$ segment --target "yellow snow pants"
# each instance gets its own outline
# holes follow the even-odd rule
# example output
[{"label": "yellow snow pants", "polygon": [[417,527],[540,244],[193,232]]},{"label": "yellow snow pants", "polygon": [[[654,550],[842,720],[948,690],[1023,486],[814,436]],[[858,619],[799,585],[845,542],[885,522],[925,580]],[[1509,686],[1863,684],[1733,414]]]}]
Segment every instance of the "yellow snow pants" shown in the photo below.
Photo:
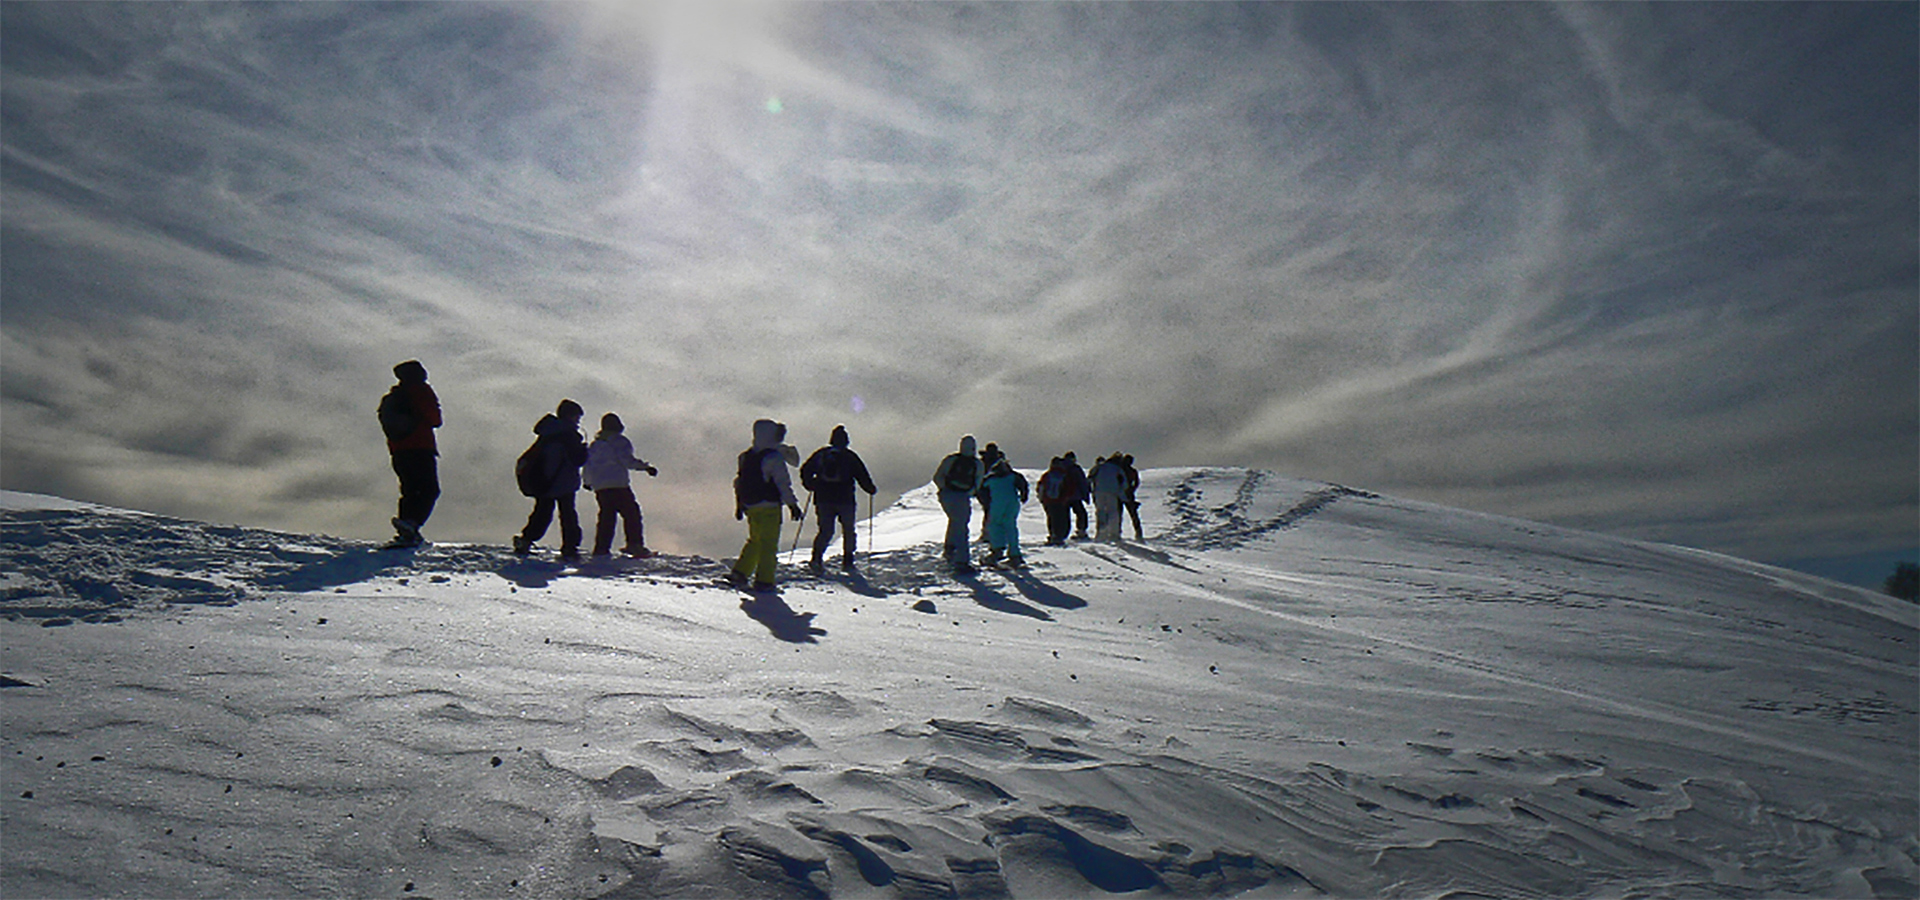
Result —
[{"label": "yellow snow pants", "polygon": [[745,511],[749,529],[749,536],[740,553],[733,571],[743,576],[751,576],[756,586],[770,586],[776,583],[777,560],[783,508],[777,505],[751,507]]}]

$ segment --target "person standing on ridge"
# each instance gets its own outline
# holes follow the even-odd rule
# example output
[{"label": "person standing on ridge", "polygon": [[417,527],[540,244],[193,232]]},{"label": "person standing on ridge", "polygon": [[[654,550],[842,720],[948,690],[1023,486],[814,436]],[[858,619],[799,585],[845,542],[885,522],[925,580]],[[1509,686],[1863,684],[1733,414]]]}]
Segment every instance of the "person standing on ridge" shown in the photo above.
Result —
[{"label": "person standing on ridge", "polygon": [[625,436],[623,422],[615,413],[609,412],[602,417],[600,429],[588,449],[582,474],[584,486],[593,491],[598,509],[592,557],[610,557],[616,520],[624,520],[625,555],[646,559],[654,554],[645,546],[643,517],[630,483],[629,471],[641,470],[656,478],[659,470],[635,455],[631,440]]},{"label": "person standing on ridge", "polygon": [[802,486],[812,494],[818,531],[813,543],[810,567],[816,575],[824,569],[823,555],[833,538],[836,524],[844,535],[841,565],[843,570],[852,571],[855,566],[858,503],[854,491],[856,486],[871,496],[877,493],[868,470],[858,455],[850,449],[850,438],[844,425],[836,425],[831,434],[829,444],[815,451],[800,468]]},{"label": "person standing on ridge", "polygon": [[957,572],[968,572],[973,570],[968,543],[972,498],[982,482],[982,470],[976,451],[975,436],[967,435],[961,438],[958,451],[943,458],[933,477],[940,503],[948,521],[943,550],[945,561]]},{"label": "person standing on ridge", "polygon": [[980,450],[980,468],[983,475],[983,485],[976,493],[982,512],[982,528],[978,541],[985,544],[988,540],[987,523],[990,512],[991,497],[984,487],[984,473],[991,473],[995,463],[1005,457],[995,442],[989,442]]},{"label": "person standing on ridge", "polygon": [[581,484],[581,467],[586,461],[588,446],[578,428],[585,410],[575,401],[562,399],[553,413],[545,415],[533,428],[537,439],[516,464],[516,475],[523,493],[536,501],[524,530],[514,538],[513,548],[515,555],[528,556],[533,545],[543,537],[557,511],[560,519],[562,542],[559,559],[566,562],[579,562],[582,536],[575,499]]},{"label": "person standing on ridge", "polygon": [[749,581],[756,592],[775,590],[782,506],[789,510],[795,523],[803,520],[804,514],[792,489],[788,467],[799,463],[798,450],[783,442],[787,430],[785,425],[769,419],[759,419],[753,425],[753,444],[739,455],[735,482],[736,518],[748,521],[749,535],[727,577],[730,583],[745,586]]},{"label": "person standing on ridge", "polygon": [[1121,465],[1126,477],[1126,488],[1122,500],[1124,508],[1130,518],[1136,541],[1145,542],[1139,512],[1140,504],[1137,498],[1137,492],[1140,485],[1140,475],[1135,465],[1134,457],[1130,454],[1126,454],[1121,457]]},{"label": "person standing on ridge", "polygon": [[1020,507],[1029,497],[1029,485],[1027,479],[1012,467],[1004,456],[997,460],[984,481],[982,490],[991,494],[992,498],[987,520],[990,552],[986,560],[988,565],[999,565],[1004,557],[1008,564],[1017,567],[1026,564],[1020,549],[1017,522]]},{"label": "person standing on ridge", "polygon": [[1087,502],[1092,496],[1086,470],[1081,467],[1074,451],[1068,451],[1064,457],[1068,470],[1070,497],[1069,504],[1075,524],[1073,539],[1083,541],[1089,539]]},{"label": "person standing on ridge", "polygon": [[418,360],[409,360],[394,366],[393,371],[398,381],[380,401],[378,414],[399,486],[398,513],[391,521],[397,535],[387,546],[396,548],[420,546],[424,541],[421,531],[431,514],[440,494],[437,472],[437,447],[434,430],[442,425],[441,409],[436,393],[428,383],[428,372]]},{"label": "person standing on ridge", "polygon": [[1093,490],[1096,524],[1095,539],[1102,542],[1119,542],[1121,538],[1121,506],[1126,487],[1126,475],[1119,461],[1120,454],[1116,453],[1098,461],[1088,477]]},{"label": "person standing on ridge", "polygon": [[1087,539],[1087,499],[1092,496],[1092,488],[1087,486],[1087,471],[1079,465],[1079,457],[1075,457],[1072,450],[1064,457],[1060,457],[1066,464],[1068,483],[1066,487],[1066,502],[1069,510],[1073,510],[1073,540],[1080,541]]},{"label": "person standing on ridge", "polygon": [[1073,487],[1073,480],[1066,457],[1053,457],[1048,469],[1041,477],[1039,483],[1039,497],[1046,519],[1048,536],[1046,542],[1047,546],[1065,546],[1071,527],[1072,497],[1077,496],[1077,489]]}]

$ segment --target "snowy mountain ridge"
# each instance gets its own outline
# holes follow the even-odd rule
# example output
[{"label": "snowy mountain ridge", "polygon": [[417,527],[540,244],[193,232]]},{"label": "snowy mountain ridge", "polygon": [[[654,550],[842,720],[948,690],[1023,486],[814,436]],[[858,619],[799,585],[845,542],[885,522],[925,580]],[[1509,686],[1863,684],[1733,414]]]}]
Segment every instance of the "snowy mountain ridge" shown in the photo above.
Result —
[{"label": "snowy mountain ridge", "polygon": [[1068,896],[1622,896],[1627,895],[1912,897],[1919,890],[1916,609],[1891,598],[1742,560],[1410,502],[1248,470],[1213,468],[1143,472],[1145,541],[1044,548],[1038,503],[1022,511],[1031,568],[952,578],[934,565],[944,521],[928,487],[861,525],[862,573],[809,578],[790,565],[780,596],[750,597],[714,584],[722,564],[692,556],[567,565],[470,544],[385,553],[360,542],[223,527],[11,493],[0,498],[0,828],[0,894],[7,896]]}]

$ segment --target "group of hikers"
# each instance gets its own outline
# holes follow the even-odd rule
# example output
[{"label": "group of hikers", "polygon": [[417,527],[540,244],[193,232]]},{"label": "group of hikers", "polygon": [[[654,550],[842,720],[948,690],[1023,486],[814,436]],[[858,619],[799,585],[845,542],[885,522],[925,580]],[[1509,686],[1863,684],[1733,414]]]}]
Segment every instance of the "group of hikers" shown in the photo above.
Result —
[{"label": "group of hikers", "polygon": [[[765,418],[754,422],[752,446],[738,455],[734,486],[736,519],[746,521],[749,534],[727,580],[760,591],[774,588],[783,511],[798,523],[806,517],[788,470],[797,465],[802,489],[809,493],[818,523],[809,568],[818,575],[838,531],[842,544],[840,567],[855,570],[857,489],[871,497],[878,492],[844,425],[835,426],[827,444],[802,461],[783,424]],[[598,508],[592,556],[611,557],[616,529],[625,537],[620,553],[641,559],[652,555],[644,540],[643,516],[629,478],[635,470],[658,476],[658,468],[638,457],[618,415],[608,412],[590,443],[579,430],[585,409],[565,398],[534,425],[535,440],[515,462],[516,482],[535,505],[523,529],[511,539],[514,553],[527,556],[559,517],[562,561],[579,561],[583,535],[574,498],[582,487],[593,491]],[[957,572],[974,571],[969,539],[972,503],[982,506],[987,565],[1024,565],[1017,527],[1019,508],[1029,500],[1030,485],[993,442],[980,449],[970,434],[938,466],[932,479],[948,521],[942,557]],[[412,359],[393,368],[398,381],[381,401],[378,412],[401,491],[391,549],[422,545],[422,531],[439,495],[435,430],[442,424],[439,402],[422,363]],[[1131,456],[1118,453],[1097,460],[1091,471],[1082,469],[1072,451],[1055,458],[1039,480],[1038,492],[1048,523],[1047,545],[1065,545],[1069,534],[1086,541],[1089,499],[1094,503],[1095,540],[1120,541],[1123,513],[1131,516],[1135,539],[1142,539],[1136,494],[1140,479]]]},{"label": "group of hikers", "polygon": [[[942,459],[932,479],[948,523],[942,556],[956,572],[973,569],[969,542],[971,507],[975,499],[982,505],[984,525],[980,540],[988,545],[987,565],[1024,565],[1017,527],[1019,508],[1030,499],[1030,484],[994,442],[979,448],[973,435],[963,436],[957,451]],[[1070,530],[1076,540],[1087,540],[1087,500],[1095,502],[1095,541],[1121,541],[1122,512],[1131,515],[1135,540],[1144,540],[1138,513],[1139,475],[1131,455],[1118,453],[1098,459],[1091,471],[1082,469],[1073,451],[1054,458],[1039,480],[1037,493],[1046,515],[1049,547],[1067,543]]]}]

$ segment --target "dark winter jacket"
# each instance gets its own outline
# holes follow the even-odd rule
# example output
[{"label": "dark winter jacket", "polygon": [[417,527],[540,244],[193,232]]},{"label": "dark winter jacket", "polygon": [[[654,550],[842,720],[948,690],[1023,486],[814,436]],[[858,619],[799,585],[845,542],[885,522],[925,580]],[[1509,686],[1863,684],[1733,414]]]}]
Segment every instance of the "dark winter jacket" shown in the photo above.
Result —
[{"label": "dark winter jacket", "polygon": [[833,505],[844,506],[855,502],[855,486],[870,495],[876,493],[869,471],[858,455],[846,445],[831,445],[816,450],[800,468],[802,486],[815,495],[817,505]]},{"label": "dark winter jacket", "polygon": [[1067,483],[1062,494],[1063,501],[1070,505],[1076,503],[1082,503],[1091,498],[1092,491],[1086,471],[1075,461],[1068,459],[1065,464]]},{"label": "dark winter jacket", "polygon": [[547,476],[547,488],[538,496],[554,498],[571,496],[581,488],[581,466],[586,462],[588,446],[577,426],[548,413],[533,428],[542,449],[543,470]]},{"label": "dark winter jacket", "polygon": [[412,431],[403,437],[386,441],[390,452],[405,450],[425,450],[437,453],[434,430],[442,425],[441,409],[435,390],[425,381],[404,382],[396,386],[401,387],[411,402],[411,408],[417,423]]}]

